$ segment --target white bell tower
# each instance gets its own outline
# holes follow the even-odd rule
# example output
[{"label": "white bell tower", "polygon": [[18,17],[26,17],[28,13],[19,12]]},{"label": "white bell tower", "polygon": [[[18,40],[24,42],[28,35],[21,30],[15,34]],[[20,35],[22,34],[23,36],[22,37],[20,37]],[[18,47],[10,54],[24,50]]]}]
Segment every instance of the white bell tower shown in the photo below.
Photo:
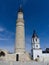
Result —
[{"label": "white bell tower", "polygon": [[32,47],[31,52],[31,56],[33,57],[30,57],[34,60],[41,59],[42,55],[42,49],[40,47],[40,41],[38,36],[34,30],[32,37],[32,40],[31,45]]},{"label": "white bell tower", "polygon": [[39,49],[40,47],[40,41],[35,31],[33,32],[32,41],[32,48],[35,49]]}]

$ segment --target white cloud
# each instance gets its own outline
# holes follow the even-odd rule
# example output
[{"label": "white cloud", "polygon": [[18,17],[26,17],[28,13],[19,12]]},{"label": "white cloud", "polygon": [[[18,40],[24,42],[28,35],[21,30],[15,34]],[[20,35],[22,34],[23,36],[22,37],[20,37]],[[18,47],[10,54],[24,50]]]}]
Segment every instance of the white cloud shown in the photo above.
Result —
[{"label": "white cloud", "polygon": [[14,51],[14,39],[15,33],[8,30],[7,28],[3,27],[0,26],[0,47],[1,49],[5,49],[12,52]]},{"label": "white cloud", "polygon": [[0,38],[0,41],[3,41],[4,39],[4,41],[9,39],[4,38]]},{"label": "white cloud", "polygon": [[3,40],[8,40],[13,39],[14,35],[14,32],[11,32],[6,29],[7,28],[1,27],[0,28],[0,41]]},{"label": "white cloud", "polygon": [[6,30],[4,28],[0,26],[0,32],[2,32]]}]

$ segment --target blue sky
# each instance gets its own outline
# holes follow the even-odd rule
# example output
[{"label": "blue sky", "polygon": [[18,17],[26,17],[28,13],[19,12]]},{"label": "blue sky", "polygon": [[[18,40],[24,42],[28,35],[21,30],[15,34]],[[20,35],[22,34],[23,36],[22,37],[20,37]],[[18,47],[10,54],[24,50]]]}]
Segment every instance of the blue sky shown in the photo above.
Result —
[{"label": "blue sky", "polygon": [[31,39],[33,32],[34,28],[35,29],[40,39],[40,44],[42,49],[47,48],[45,47],[49,47],[49,0],[21,0],[23,1],[17,0],[0,0],[0,48],[3,49],[7,49],[9,51],[13,51],[15,42],[15,36],[16,26],[17,12],[19,8],[20,3],[22,3],[22,7],[24,12],[25,28],[26,43],[26,50],[30,51],[31,49]]}]

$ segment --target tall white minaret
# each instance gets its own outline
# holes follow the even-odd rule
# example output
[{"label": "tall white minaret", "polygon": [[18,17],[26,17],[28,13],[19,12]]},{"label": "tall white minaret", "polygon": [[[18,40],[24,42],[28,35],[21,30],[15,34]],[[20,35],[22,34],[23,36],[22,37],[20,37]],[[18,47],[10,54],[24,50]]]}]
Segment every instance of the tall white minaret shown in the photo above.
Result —
[{"label": "tall white minaret", "polygon": [[16,22],[16,40],[15,44],[16,42],[15,47],[15,53],[24,53],[25,51],[25,37],[24,24],[24,20],[22,7],[20,6],[18,13],[18,14]]}]

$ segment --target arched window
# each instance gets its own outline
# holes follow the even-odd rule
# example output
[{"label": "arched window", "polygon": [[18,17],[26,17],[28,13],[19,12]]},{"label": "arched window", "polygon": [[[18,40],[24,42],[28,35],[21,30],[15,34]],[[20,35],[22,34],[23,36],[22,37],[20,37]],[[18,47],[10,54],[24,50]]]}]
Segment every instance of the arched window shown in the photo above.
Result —
[{"label": "arched window", "polygon": [[36,37],[36,41],[37,43],[37,39]]},{"label": "arched window", "polygon": [[38,47],[38,45],[35,46]]}]

